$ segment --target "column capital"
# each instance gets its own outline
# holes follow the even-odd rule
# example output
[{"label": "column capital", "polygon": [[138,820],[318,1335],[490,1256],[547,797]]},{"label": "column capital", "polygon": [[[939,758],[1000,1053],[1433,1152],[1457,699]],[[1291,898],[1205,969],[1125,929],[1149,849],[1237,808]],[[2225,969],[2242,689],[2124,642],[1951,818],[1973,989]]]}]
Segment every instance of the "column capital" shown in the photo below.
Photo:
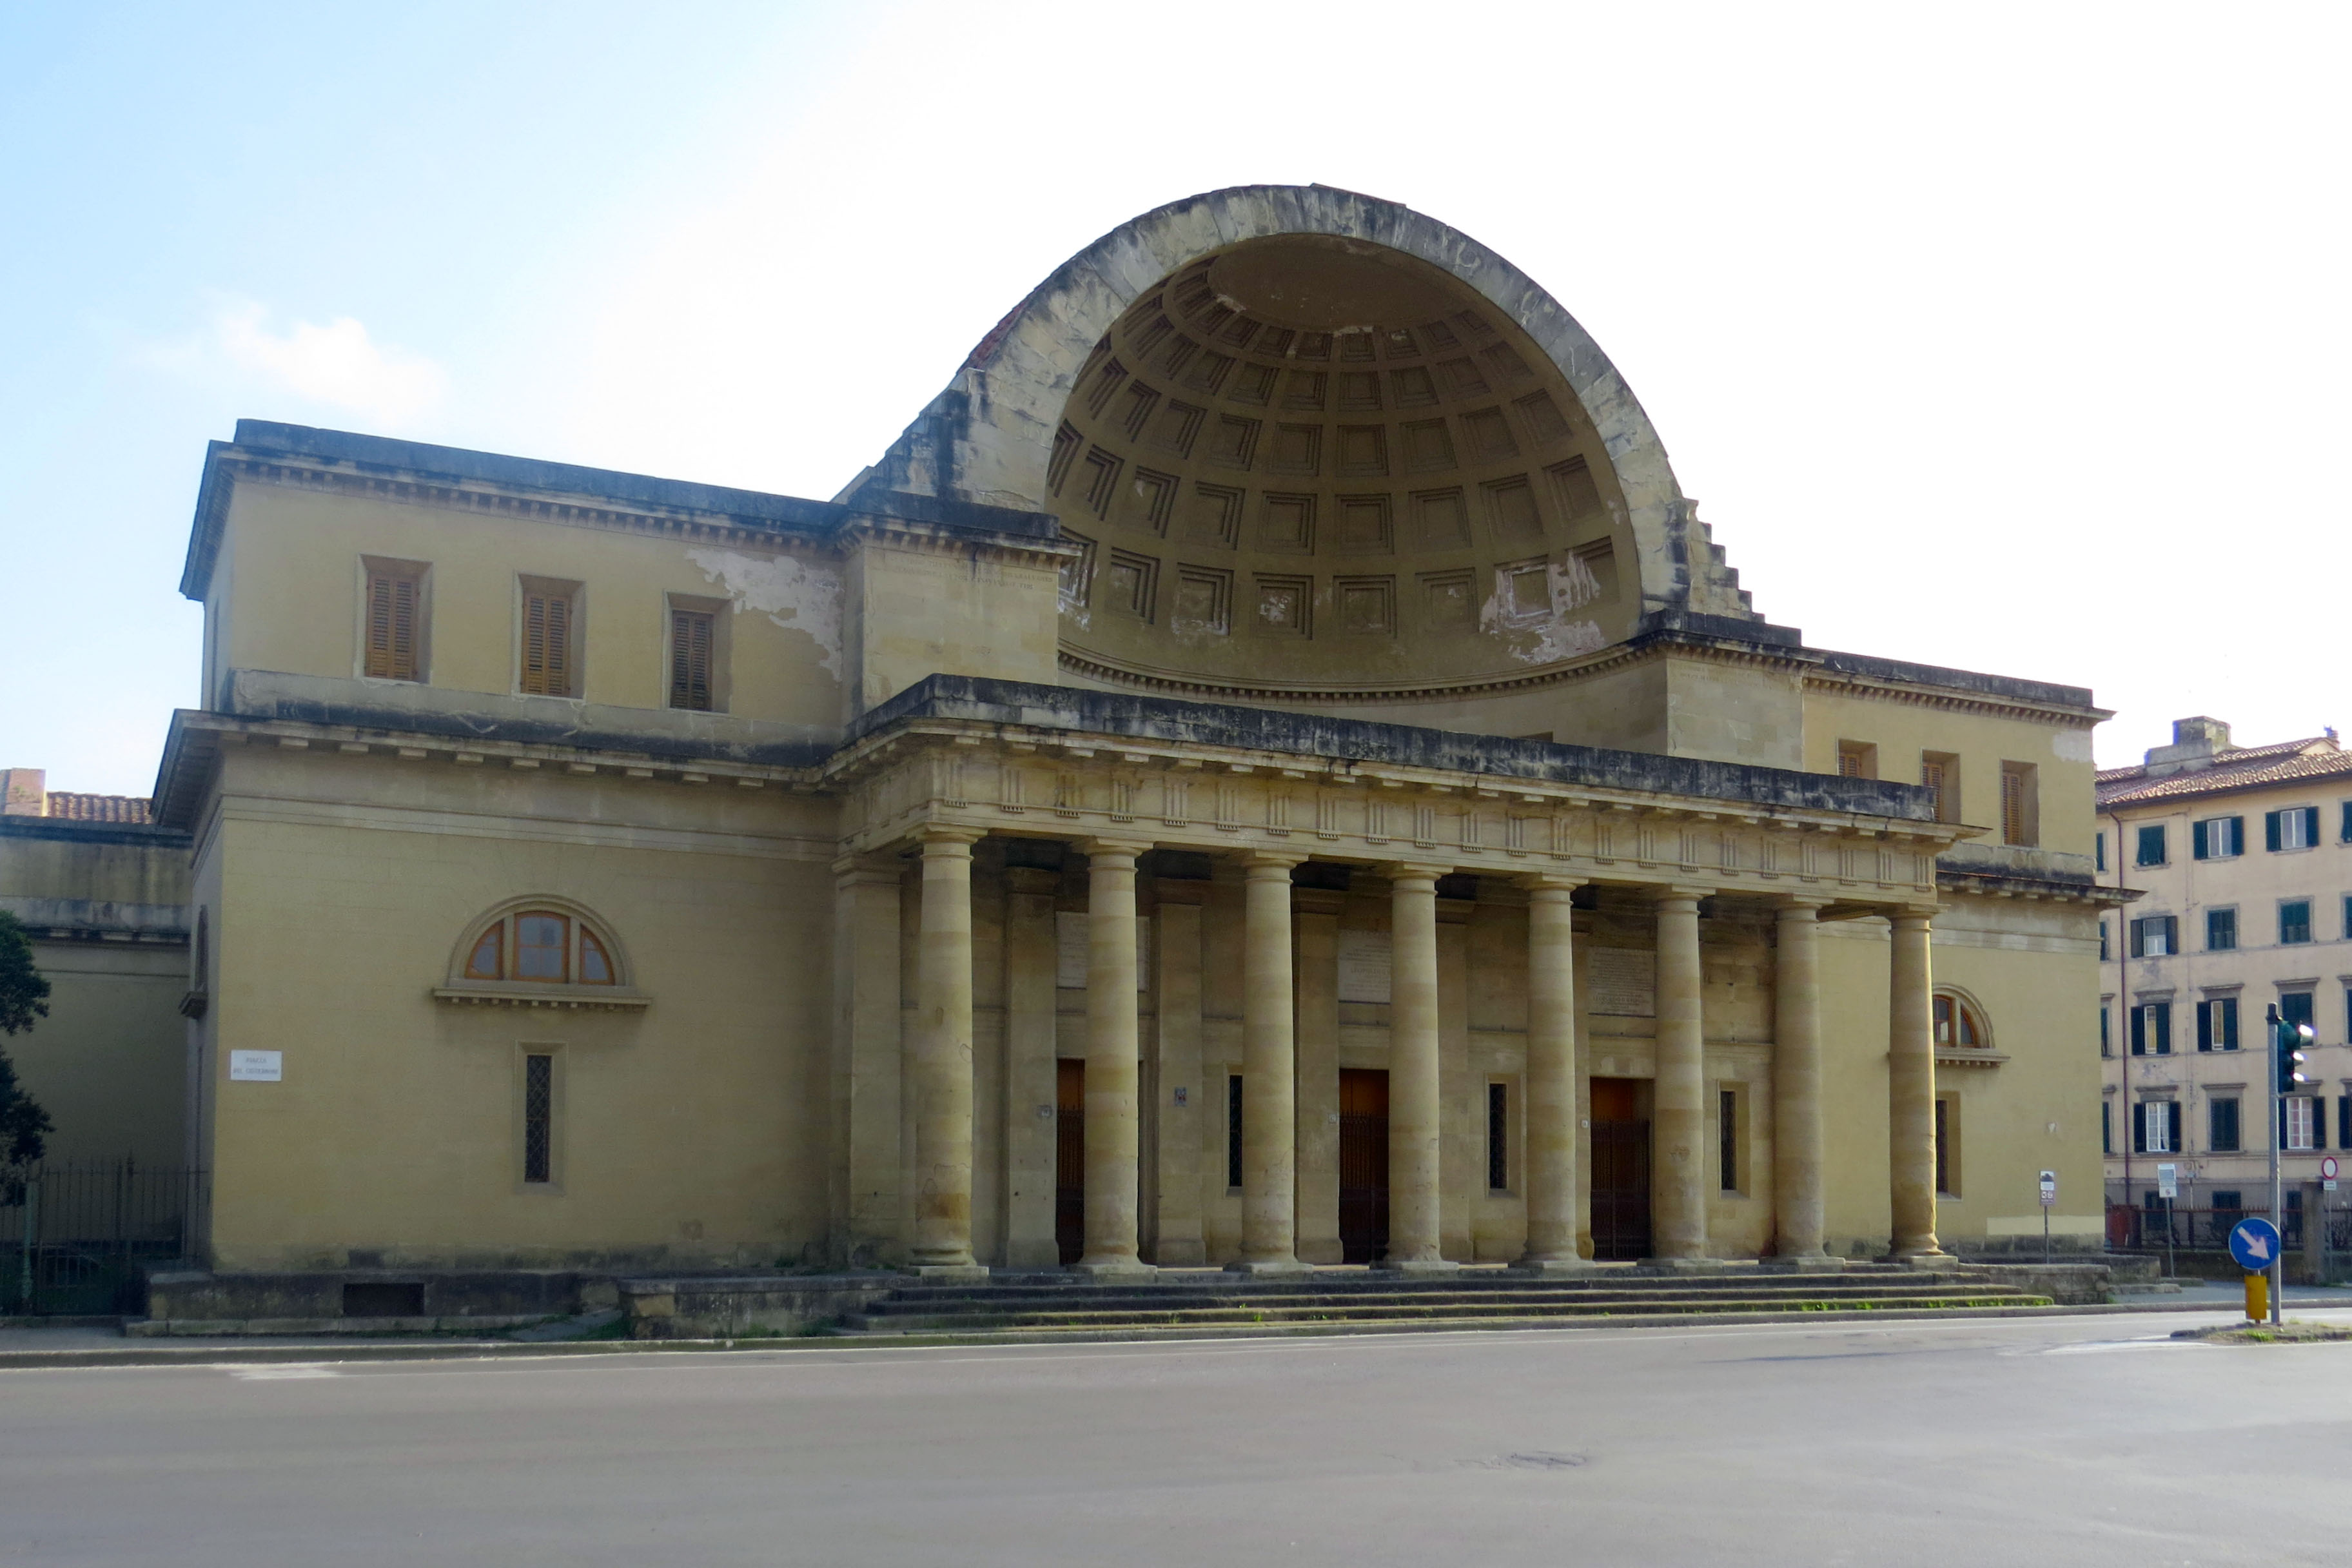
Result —
[{"label": "column capital", "polygon": [[1942,910],[1938,905],[1905,905],[1889,908],[1886,918],[1896,927],[1912,926],[1925,927]]},{"label": "column capital", "polygon": [[929,853],[936,847],[943,849],[952,846],[970,847],[986,836],[984,829],[948,824],[927,824],[914,830],[909,837]]},{"label": "column capital", "polygon": [[1809,894],[1782,895],[1775,900],[1777,916],[1780,919],[1818,920],[1819,911],[1835,901],[1826,897]]},{"label": "column capital", "polygon": [[1716,895],[1717,890],[1714,887],[1685,884],[1666,884],[1649,887],[1646,890],[1654,903],[1662,904],[1678,901],[1695,902]]},{"label": "column capital", "polygon": [[1569,874],[1551,872],[1529,873],[1515,879],[1517,885],[1533,894],[1559,893],[1572,893],[1575,889],[1589,885],[1590,879]]},{"label": "column capital", "polygon": [[1150,851],[1154,847],[1154,841],[1148,838],[1134,838],[1104,837],[1083,838],[1073,841],[1074,847],[1089,859],[1124,856],[1130,860]]},{"label": "column capital", "polygon": [[1286,877],[1289,870],[1310,858],[1303,851],[1251,848],[1235,852],[1231,858],[1251,872],[1259,873],[1279,870]]},{"label": "column capital", "polygon": [[1393,861],[1381,863],[1378,868],[1381,875],[1392,883],[1405,880],[1424,879],[1432,882],[1454,874],[1454,868],[1449,864],[1420,861]]},{"label": "column capital", "polygon": [[837,887],[863,885],[897,885],[902,878],[903,866],[897,857],[882,854],[848,854],[835,858],[831,868]]}]

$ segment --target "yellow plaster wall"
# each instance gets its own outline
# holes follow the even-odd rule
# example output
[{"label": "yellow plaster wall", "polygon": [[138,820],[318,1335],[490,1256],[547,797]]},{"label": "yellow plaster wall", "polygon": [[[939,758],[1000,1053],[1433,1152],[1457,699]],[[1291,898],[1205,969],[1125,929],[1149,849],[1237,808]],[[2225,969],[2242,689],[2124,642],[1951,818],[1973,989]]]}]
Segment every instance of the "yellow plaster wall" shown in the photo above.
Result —
[{"label": "yellow plaster wall", "polygon": [[1918,784],[1923,752],[1952,753],[1960,759],[1960,821],[1993,830],[1981,843],[1999,844],[2000,768],[2004,761],[2033,764],[2039,782],[2039,847],[2087,856],[2093,851],[2094,773],[2089,729],[2076,725],[1953,710],[1862,689],[1814,688],[1804,692],[1804,769],[1834,773],[1841,741],[1876,745],[1879,777],[1893,782]]},{"label": "yellow plaster wall", "polygon": [[[392,1264],[793,1263],[823,1246],[830,879],[824,858],[802,848],[833,833],[817,802],[687,795],[687,787],[443,770],[437,774],[272,753],[231,753],[219,838],[222,949],[207,1066],[215,1181],[214,1262],[225,1269],[343,1266],[356,1248]],[[459,1006],[432,998],[467,922],[495,904],[534,892],[571,899],[604,916],[653,1005],[638,1015]],[[559,1054],[558,1184],[536,1190],[520,1183],[519,1058],[527,1046]],[[226,1053],[250,1047],[285,1052],[282,1083],[227,1082]]]},{"label": "yellow plaster wall", "polygon": [[184,1159],[183,1097],[185,1026],[177,1007],[187,984],[188,951],[182,945],[77,941],[34,942],[35,965],[50,983],[49,1015],[30,1031],[0,1041],[15,1065],[20,1084],[52,1118],[46,1155],[51,1161],[110,1161],[130,1156],[149,1169],[178,1166]]},{"label": "yellow plaster wall", "polygon": [[1046,684],[1057,683],[1056,570],[1049,563],[982,559],[970,549],[937,549],[931,541],[901,542],[886,535],[866,537],[855,548],[848,570],[851,648],[856,664],[845,719],[882,702],[934,672]]},{"label": "yellow plaster wall", "polygon": [[438,689],[506,695],[518,689],[519,577],[526,574],[581,583],[582,700],[623,707],[660,708],[667,702],[667,595],[731,599],[729,712],[746,718],[830,726],[840,720],[841,564],[819,548],[768,549],[317,489],[247,481],[235,489],[211,604],[225,626],[218,657],[226,667],[350,679],[362,674],[362,555],[430,563],[425,679]]}]

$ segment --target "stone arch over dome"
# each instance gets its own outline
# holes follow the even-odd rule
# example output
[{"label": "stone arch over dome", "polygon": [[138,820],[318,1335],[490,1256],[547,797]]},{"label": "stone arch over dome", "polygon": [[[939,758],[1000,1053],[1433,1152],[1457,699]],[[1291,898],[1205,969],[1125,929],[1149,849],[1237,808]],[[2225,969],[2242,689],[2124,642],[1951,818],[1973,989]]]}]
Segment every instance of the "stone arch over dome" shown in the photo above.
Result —
[{"label": "stone arch over dome", "polygon": [[1518,684],[1586,661],[1664,611],[1759,620],[1680,490],[1653,426],[1613,366],[1564,308],[1511,264],[1455,229],[1393,203],[1321,187],[1237,187],[1172,203],[1123,225],[1063,265],[990,331],[943,392],[849,493],[875,487],[1052,512],[1082,553],[1065,576],[1060,661],[1077,679],[1203,691],[1372,697]]}]

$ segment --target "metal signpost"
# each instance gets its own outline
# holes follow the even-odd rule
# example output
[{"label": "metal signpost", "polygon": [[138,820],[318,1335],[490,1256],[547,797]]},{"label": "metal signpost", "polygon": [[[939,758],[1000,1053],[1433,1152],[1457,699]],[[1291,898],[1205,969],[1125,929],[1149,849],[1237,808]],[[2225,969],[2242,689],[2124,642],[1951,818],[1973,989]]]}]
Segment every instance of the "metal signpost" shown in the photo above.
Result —
[{"label": "metal signpost", "polygon": [[2046,1265],[2051,1259],[2050,1213],[2055,1203],[2056,1179],[2053,1172],[2045,1170],[2039,1173],[2039,1196],[2042,1212],[2043,1240],[2043,1260]]},{"label": "metal signpost", "polygon": [[[2301,1069],[2306,1057],[2302,1047],[2315,1037],[2312,1026],[2293,1024],[2282,1019],[2275,1004],[2267,1008],[2267,1020],[2272,1038],[2274,1061],[2272,1124],[2270,1143],[2271,1215],[2274,1223],[2284,1221],[2281,1155],[2286,1133],[2285,1100],[2291,1091],[2311,1080]],[[2271,1267],[2270,1321],[2283,1323],[2284,1258],[2277,1255]]]},{"label": "metal signpost", "polygon": [[2333,1156],[2326,1156],[2320,1161],[2321,1190],[2316,1221],[2319,1226],[2319,1277],[2313,1282],[2323,1285],[2333,1283],[2333,1267],[2329,1254],[2330,1239],[2328,1194],[2336,1190],[2339,1162]]},{"label": "metal signpost", "polygon": [[2166,1271],[2168,1278],[2177,1277],[2173,1217],[2173,1205],[2179,1195],[2179,1168],[2177,1163],[2162,1163],[2158,1165],[2158,1194],[2164,1205],[2164,1215],[2167,1224],[2167,1263]]}]

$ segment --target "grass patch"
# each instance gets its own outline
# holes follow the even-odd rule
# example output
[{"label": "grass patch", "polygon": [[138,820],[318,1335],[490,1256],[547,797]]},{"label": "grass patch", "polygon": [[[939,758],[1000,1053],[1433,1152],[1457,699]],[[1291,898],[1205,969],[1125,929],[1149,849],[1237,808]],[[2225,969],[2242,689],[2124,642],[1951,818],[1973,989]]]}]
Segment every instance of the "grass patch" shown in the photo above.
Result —
[{"label": "grass patch", "polygon": [[2352,1325],[2326,1325],[2290,1321],[2281,1325],[2259,1324],[2242,1324],[2212,1329],[2177,1331],[2173,1337],[2224,1344],[2273,1344],[2352,1342]]}]

